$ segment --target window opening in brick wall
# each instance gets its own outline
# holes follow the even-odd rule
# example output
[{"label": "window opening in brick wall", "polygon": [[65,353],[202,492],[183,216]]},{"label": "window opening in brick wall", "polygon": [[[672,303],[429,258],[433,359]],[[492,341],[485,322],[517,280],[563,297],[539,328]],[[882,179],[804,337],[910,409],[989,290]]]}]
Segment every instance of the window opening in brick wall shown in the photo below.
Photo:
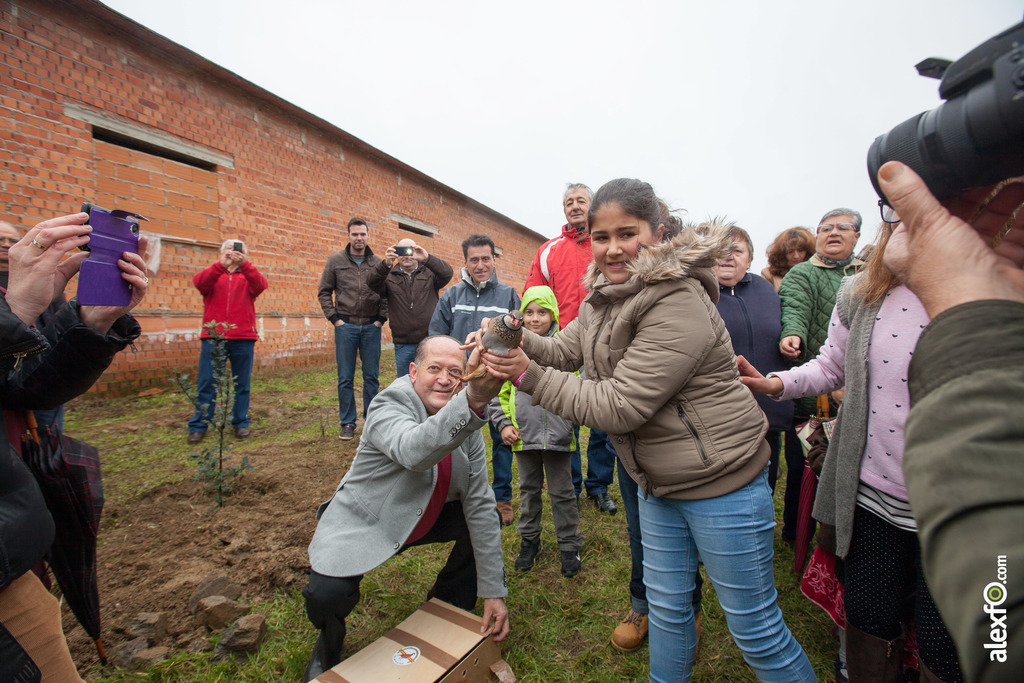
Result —
[{"label": "window opening in brick wall", "polygon": [[167,149],[158,145],[148,143],[142,140],[110,130],[104,129],[98,126],[93,126],[92,131],[94,139],[167,159],[192,166],[207,171],[216,171],[216,164]]},{"label": "window opening in brick wall", "polygon": [[431,231],[399,222],[398,226],[398,230],[429,238],[431,238],[435,235]]},{"label": "window opening in brick wall", "polygon": [[105,208],[128,210],[145,216],[150,220],[142,226],[146,232],[182,241],[220,245],[221,240],[218,177],[216,172],[170,158],[165,154],[155,154],[132,147],[94,138],[95,196],[88,199]]}]

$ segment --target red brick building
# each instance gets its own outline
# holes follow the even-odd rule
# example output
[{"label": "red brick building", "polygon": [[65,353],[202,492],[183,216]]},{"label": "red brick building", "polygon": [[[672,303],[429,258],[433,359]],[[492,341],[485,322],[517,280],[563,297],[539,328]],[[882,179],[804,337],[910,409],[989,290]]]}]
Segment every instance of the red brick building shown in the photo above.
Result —
[{"label": "red brick building", "polygon": [[122,353],[97,385],[98,390],[130,391],[149,385],[165,387],[174,368],[191,368],[198,357],[202,299],[192,285],[192,275],[215,260],[222,240],[237,237],[247,242],[251,259],[271,282],[256,304],[261,341],[257,346],[257,367],[272,364],[306,365],[333,362],[333,334],[318,305],[315,291],[327,256],[345,245],[347,219],[358,215],[371,223],[370,246],[376,253],[409,236],[457,268],[463,260],[459,243],[472,231],[490,234],[500,249],[499,278],[519,289],[542,236],[379,150],[92,0],[3,1],[0,6],[3,66],[0,70],[0,136],[5,162],[0,175],[0,219],[28,228],[45,218],[77,211],[82,201],[133,211],[151,218],[143,230],[154,237],[151,290],[136,314],[144,330],[134,352]]}]

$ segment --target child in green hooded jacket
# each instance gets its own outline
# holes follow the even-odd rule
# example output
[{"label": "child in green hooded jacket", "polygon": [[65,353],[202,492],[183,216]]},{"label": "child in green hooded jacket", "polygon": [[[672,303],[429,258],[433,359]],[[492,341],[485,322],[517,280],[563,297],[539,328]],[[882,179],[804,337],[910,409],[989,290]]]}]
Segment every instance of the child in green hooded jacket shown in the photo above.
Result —
[{"label": "child in green hooded jacket", "polygon": [[[541,495],[546,472],[549,498],[552,509],[561,558],[561,573],[568,578],[580,572],[581,535],[578,530],[578,508],[571,475],[570,455],[575,443],[572,422],[531,404],[531,397],[515,388],[511,382],[506,382],[498,396],[488,405],[488,417],[506,444],[510,446],[516,457],[518,467],[521,505],[518,527],[522,540],[515,566],[518,571],[527,571],[533,566],[540,549],[542,499]],[[524,327],[539,335],[550,336],[558,331],[558,304],[553,292],[548,286],[535,286],[526,290],[522,300]]]}]

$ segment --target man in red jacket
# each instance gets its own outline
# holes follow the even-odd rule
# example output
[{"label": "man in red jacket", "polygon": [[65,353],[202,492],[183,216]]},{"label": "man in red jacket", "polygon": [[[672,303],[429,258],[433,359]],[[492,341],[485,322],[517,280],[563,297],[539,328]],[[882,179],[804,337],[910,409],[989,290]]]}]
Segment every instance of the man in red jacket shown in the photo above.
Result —
[{"label": "man in red jacket", "polygon": [[[578,316],[579,307],[587,293],[582,283],[583,276],[593,258],[587,218],[593,194],[589,187],[580,183],[568,184],[563,200],[563,209],[568,223],[563,226],[561,235],[548,241],[541,246],[531,265],[523,291],[533,286],[546,285],[554,291],[559,307],[559,325],[563,329]],[[591,430],[588,446],[588,472],[586,482],[582,481],[582,471],[579,447],[571,454],[572,479],[577,498],[585,484],[587,494],[601,512],[613,515],[617,513],[617,507],[607,492],[613,480],[616,458],[607,444],[607,435],[599,430]],[[577,444],[579,435],[577,426],[576,430]]]},{"label": "man in red jacket", "polygon": [[247,248],[242,241],[226,240],[220,249],[220,260],[195,275],[192,281],[203,297],[204,305],[200,360],[197,381],[197,410],[188,424],[189,431],[188,442],[194,444],[200,442],[214,413],[216,394],[212,357],[214,342],[205,324],[216,321],[225,339],[227,355],[234,378],[234,399],[232,425],[238,438],[245,438],[250,435],[248,414],[251,376],[255,343],[258,337],[254,304],[256,298],[268,287],[268,281],[247,258]]}]

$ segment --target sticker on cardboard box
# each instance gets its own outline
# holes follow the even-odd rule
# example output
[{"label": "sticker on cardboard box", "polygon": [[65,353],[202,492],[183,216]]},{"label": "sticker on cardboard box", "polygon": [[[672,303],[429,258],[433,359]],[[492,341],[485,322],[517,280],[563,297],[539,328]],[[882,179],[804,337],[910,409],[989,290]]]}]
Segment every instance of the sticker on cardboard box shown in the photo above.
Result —
[{"label": "sticker on cardboard box", "polygon": [[414,646],[404,646],[395,652],[392,656],[393,663],[399,666],[407,666],[418,660],[421,654],[420,649]]}]

